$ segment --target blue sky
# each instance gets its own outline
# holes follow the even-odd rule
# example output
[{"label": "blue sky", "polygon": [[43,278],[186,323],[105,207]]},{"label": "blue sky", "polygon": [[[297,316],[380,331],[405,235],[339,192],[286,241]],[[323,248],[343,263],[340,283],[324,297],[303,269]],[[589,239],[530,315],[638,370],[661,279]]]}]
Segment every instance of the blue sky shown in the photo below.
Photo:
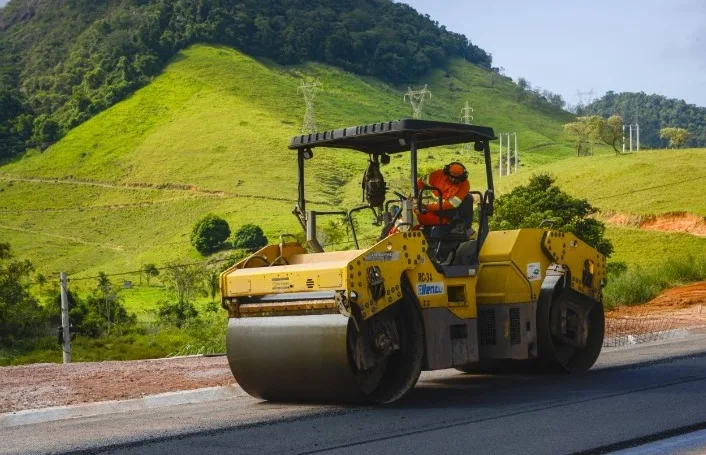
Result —
[{"label": "blue sky", "polygon": [[577,90],[586,92],[592,89],[600,96],[607,91],[641,91],[683,99],[690,103],[706,107],[706,0],[579,0],[571,1],[549,0],[495,0],[491,1],[465,0],[403,0],[454,32],[464,33],[474,43],[493,55],[494,65],[504,67],[507,75],[513,78],[524,77],[533,84],[560,94],[572,105],[578,101]]},{"label": "blue sky", "polygon": [[[567,102],[574,104],[578,101],[576,92],[594,90],[598,96],[608,91],[641,91],[683,99],[690,103],[706,107],[706,0],[538,0],[495,0],[491,1],[465,0],[404,0],[410,5],[453,31],[465,34],[473,42],[493,55],[495,65],[504,67],[507,75],[515,79],[522,76],[537,86],[562,94]],[[6,4],[8,0],[0,0],[0,6]]]}]

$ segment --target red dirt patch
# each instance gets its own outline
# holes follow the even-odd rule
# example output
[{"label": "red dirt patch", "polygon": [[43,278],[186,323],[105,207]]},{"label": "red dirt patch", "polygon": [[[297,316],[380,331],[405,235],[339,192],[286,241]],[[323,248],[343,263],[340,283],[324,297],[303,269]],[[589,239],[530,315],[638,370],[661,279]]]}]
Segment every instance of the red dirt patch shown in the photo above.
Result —
[{"label": "red dirt patch", "polygon": [[648,333],[706,326],[706,281],[666,290],[651,301],[642,305],[620,307],[612,311],[606,313],[606,337],[611,337],[629,335],[642,335]]},{"label": "red dirt patch", "polygon": [[235,384],[225,357],[187,357],[183,358],[153,360],[125,361],[61,364],[38,364],[0,368],[0,413],[20,410],[103,401],[137,398],[147,395],[176,391]]},{"label": "red dirt patch", "polygon": [[651,216],[644,219],[640,225],[641,229],[653,230],[669,232],[682,232],[700,236],[706,236],[706,218],[683,212],[679,212],[657,216]]},{"label": "red dirt patch", "polygon": [[647,215],[649,216],[621,213],[612,213],[606,214],[604,218],[607,223],[622,226],[635,227],[647,230],[654,230],[664,232],[680,232],[700,236],[706,236],[706,218],[685,212],[674,212],[661,215]]}]

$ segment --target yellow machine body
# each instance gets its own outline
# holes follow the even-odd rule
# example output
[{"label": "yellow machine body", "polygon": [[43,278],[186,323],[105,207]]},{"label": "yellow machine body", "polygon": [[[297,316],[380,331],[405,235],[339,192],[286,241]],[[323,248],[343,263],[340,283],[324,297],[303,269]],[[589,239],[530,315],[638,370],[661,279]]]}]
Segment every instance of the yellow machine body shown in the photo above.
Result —
[{"label": "yellow machine body", "polygon": [[[543,229],[490,231],[489,221],[494,209],[493,171],[489,141],[496,139],[491,127],[407,119],[295,136],[288,148],[297,152],[298,200],[294,212],[306,234],[307,247],[292,241],[267,246],[224,272],[220,277],[222,304],[230,316],[226,342],[230,367],[239,385],[252,396],[273,400],[298,401],[393,402],[413,388],[421,371],[454,368],[469,372],[498,368],[507,363],[515,370],[529,366],[547,372],[583,372],[591,367],[600,353],[605,329],[601,292],[606,279],[606,257],[570,233]],[[418,182],[418,149],[472,142],[475,150],[483,153],[488,184],[485,192],[471,190],[454,212],[443,210],[446,223],[412,229],[418,222],[414,214],[428,211],[424,196],[438,198],[437,207],[444,206],[440,189]],[[313,158],[316,147],[346,149],[365,154],[369,164],[361,184],[368,204],[345,211],[321,212],[306,209],[305,162]],[[317,217],[334,215],[346,219],[356,250],[325,253],[317,238]],[[397,199],[388,199],[379,166],[390,162],[390,154],[410,152],[410,195],[392,191]],[[362,211],[373,211],[375,223],[382,227],[378,243],[367,249],[359,249],[353,215]]]},{"label": "yellow machine body", "polygon": [[[427,243],[420,231],[398,233],[381,241],[369,249],[324,253],[309,253],[298,243],[271,244],[221,274],[223,303],[231,318],[251,318],[335,314],[351,319],[354,302],[360,309],[360,316],[367,320],[403,299],[403,286],[409,289],[423,316],[425,337],[425,369],[438,369],[464,365],[484,359],[528,359],[537,355],[535,318],[536,304],[545,278],[549,275],[567,276],[572,290],[597,302],[601,302],[601,288],[606,278],[605,257],[572,234],[542,229],[491,231],[482,246],[477,267],[462,267],[460,276],[448,277],[433,264],[427,252]],[[382,295],[373,295],[369,281],[370,270],[376,270],[375,279],[380,280],[384,288]],[[313,296],[305,299],[287,300],[287,294]],[[487,315],[478,325],[479,312]],[[331,293],[324,297],[315,294],[323,291]]]}]

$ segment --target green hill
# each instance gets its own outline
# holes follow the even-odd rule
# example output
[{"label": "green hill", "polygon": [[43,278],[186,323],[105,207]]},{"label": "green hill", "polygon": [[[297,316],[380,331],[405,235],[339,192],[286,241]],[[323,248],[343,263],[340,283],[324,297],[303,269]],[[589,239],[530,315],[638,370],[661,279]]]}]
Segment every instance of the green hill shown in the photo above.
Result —
[{"label": "green hill", "polygon": [[[296,189],[295,155],[286,149],[290,137],[298,133],[304,108],[297,88],[303,79],[319,78],[324,88],[317,101],[318,128],[322,129],[408,117],[412,109],[402,101],[407,85],[392,85],[320,64],[285,66],[254,59],[227,47],[196,45],[180,53],[168,67],[145,88],[69,132],[60,142],[43,152],[36,151],[0,167],[0,230],[20,256],[29,258],[45,273],[52,274],[62,269],[72,274],[134,270],[146,262],[164,263],[170,260],[199,257],[188,243],[189,231],[198,218],[211,211],[225,216],[233,229],[250,221],[261,225],[272,239],[281,232],[298,232],[297,222],[291,215]],[[467,99],[474,107],[475,123],[491,125],[498,131],[517,131],[522,146],[535,148],[525,156],[524,164],[529,167],[573,155],[573,145],[561,142],[561,126],[571,116],[541,103],[516,103],[515,85],[505,78],[490,88],[487,71],[460,59],[451,59],[444,69],[433,70],[421,79],[434,94],[426,110],[428,119],[456,120]],[[319,153],[312,163],[309,196],[315,205],[352,207],[360,202],[359,180],[366,163],[358,154]],[[406,182],[407,160],[396,159],[384,169],[390,183]],[[450,158],[431,151],[423,157],[421,168],[437,166]],[[480,163],[470,170],[475,182],[484,178]]]},{"label": "green hill", "polygon": [[250,55],[269,58],[281,64],[296,64],[313,61],[334,65],[360,75],[371,75],[391,83],[414,81],[418,75],[439,67],[451,57],[460,58],[486,68],[491,68],[491,55],[473,44],[466,36],[446,30],[428,16],[419,13],[408,5],[390,0],[360,0],[353,2],[334,0],[244,0],[226,2],[218,0],[81,0],[62,1],[12,0],[0,12],[0,161],[23,153],[27,147],[47,148],[69,130],[128,96],[151,81],[179,51],[194,43],[203,42],[232,46]]}]

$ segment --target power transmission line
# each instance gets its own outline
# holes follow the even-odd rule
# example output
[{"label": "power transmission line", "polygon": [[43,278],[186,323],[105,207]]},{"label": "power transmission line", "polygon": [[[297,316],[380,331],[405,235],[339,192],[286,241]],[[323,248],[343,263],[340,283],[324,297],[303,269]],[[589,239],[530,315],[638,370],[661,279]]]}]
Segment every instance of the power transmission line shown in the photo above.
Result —
[{"label": "power transmission line", "polygon": [[[221,259],[205,262],[207,263],[197,262],[180,264],[176,264],[164,266],[156,268],[156,270],[160,271],[178,268],[201,265],[211,265],[221,263],[230,260],[230,258]],[[82,281],[93,280],[98,279],[102,277],[112,277],[132,275],[139,274],[143,273],[143,270],[134,270],[136,271],[123,272],[108,274],[101,275],[89,277],[76,278],[72,278],[68,281]]]},{"label": "power transmission line", "polygon": [[432,94],[428,89],[426,84],[423,89],[419,90],[412,90],[411,87],[408,87],[408,92],[404,95],[404,99],[405,103],[409,98],[410,105],[411,103],[413,110],[413,119],[422,119],[422,114],[423,108],[427,98],[431,98]]}]

